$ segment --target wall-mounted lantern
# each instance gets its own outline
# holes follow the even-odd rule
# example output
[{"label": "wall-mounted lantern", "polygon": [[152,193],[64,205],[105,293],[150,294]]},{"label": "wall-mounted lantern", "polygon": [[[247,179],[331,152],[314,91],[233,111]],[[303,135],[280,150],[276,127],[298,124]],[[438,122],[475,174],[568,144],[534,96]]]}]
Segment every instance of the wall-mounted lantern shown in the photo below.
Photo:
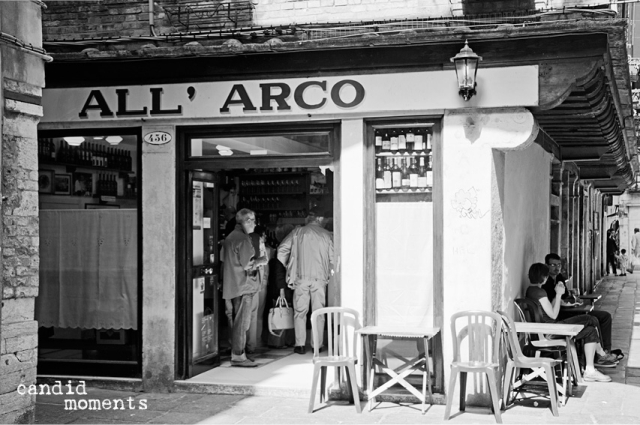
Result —
[{"label": "wall-mounted lantern", "polygon": [[465,40],[465,45],[456,56],[451,58],[451,62],[454,62],[459,88],[459,93],[466,102],[476,93],[475,89],[477,85],[476,80],[476,75],[479,61],[483,59],[472,51],[467,42]]}]

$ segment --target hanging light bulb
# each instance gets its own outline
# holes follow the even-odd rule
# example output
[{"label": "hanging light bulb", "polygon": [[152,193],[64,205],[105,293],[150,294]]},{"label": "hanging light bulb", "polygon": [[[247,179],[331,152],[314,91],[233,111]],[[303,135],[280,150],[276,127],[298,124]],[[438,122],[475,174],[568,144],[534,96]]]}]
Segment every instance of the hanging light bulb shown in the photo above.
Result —
[{"label": "hanging light bulb", "polygon": [[123,139],[121,136],[109,136],[104,139],[111,145],[114,146],[119,144]]},{"label": "hanging light bulb", "polygon": [[82,137],[65,137],[63,138],[69,145],[74,146],[79,146],[83,143],[85,139]]}]

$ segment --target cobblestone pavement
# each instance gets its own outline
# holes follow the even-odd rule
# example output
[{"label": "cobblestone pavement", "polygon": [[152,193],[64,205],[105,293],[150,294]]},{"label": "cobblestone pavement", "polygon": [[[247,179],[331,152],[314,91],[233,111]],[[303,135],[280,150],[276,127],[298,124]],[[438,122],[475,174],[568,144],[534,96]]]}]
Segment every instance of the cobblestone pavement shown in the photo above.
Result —
[{"label": "cobblestone pavement", "polygon": [[[363,402],[364,413],[357,414],[353,405],[338,401],[316,406],[314,414],[307,414],[308,400],[299,398],[181,393],[161,394],[111,390],[87,387],[87,396],[47,395],[37,396],[36,423],[100,423],[119,424],[166,423],[187,424],[198,423],[269,424],[310,423],[363,423],[443,423],[444,406],[438,405],[431,406],[423,416],[418,405],[385,403],[380,403],[370,413]],[[634,340],[640,342],[640,314],[636,320],[636,311],[640,311],[639,274],[622,277],[605,277],[595,291],[603,295],[595,307],[611,312],[613,319],[613,347],[622,349],[626,356],[616,369],[603,369],[614,381],[610,383],[588,383],[578,389],[565,406],[559,409],[560,417],[553,417],[545,398],[527,398],[511,406],[502,413],[503,423],[533,423],[563,424],[586,423],[640,423],[640,349],[633,345]],[[452,424],[496,423],[489,409],[469,408],[463,413],[458,413],[454,402]],[[107,400],[112,409],[92,410],[65,410],[65,399]],[[124,409],[113,409],[114,404]]]}]

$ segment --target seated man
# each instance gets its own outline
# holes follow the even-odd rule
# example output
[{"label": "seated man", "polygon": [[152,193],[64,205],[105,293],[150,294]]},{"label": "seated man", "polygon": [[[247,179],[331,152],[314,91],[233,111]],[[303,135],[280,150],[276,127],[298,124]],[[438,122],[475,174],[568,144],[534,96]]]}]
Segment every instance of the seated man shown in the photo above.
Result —
[{"label": "seated man", "polygon": [[[597,328],[597,319],[588,315],[581,315],[575,316],[559,321],[556,319],[560,310],[561,297],[556,296],[553,303],[550,302],[544,289],[542,289],[542,285],[546,282],[549,275],[549,269],[545,264],[539,263],[534,263],[529,270],[529,279],[531,283],[526,292],[526,297],[531,299],[539,306],[543,323],[550,323],[579,324],[584,325],[582,330],[576,335],[575,340],[583,340],[586,365],[583,379],[588,382],[610,382],[611,378],[596,370],[594,366],[603,366],[610,367],[611,362],[603,358],[606,354],[600,344],[600,339]],[[565,289],[563,282],[558,282],[555,286],[555,291],[558,295],[564,293]],[[597,364],[594,364],[597,353],[599,356]]]},{"label": "seated man", "polygon": [[[561,267],[561,259],[556,253],[550,253],[545,256],[545,262],[549,270],[549,276],[546,282],[542,287],[546,292],[548,299],[552,304],[556,296],[555,287],[558,282],[566,283],[566,278],[560,273]],[[589,315],[595,317],[598,321],[600,335],[602,339],[602,346],[607,354],[606,359],[612,362],[617,362],[617,355],[611,354],[612,336],[612,318],[610,312],[599,310],[592,310]],[[561,294],[561,298],[570,302],[570,295],[569,291],[565,286],[565,291]],[[558,319],[564,319],[571,316],[559,312]]]}]

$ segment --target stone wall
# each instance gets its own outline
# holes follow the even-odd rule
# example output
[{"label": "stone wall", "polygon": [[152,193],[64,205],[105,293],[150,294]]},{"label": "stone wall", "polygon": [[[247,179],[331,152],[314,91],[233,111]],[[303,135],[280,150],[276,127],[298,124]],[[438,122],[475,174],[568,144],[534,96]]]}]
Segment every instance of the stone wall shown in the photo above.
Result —
[{"label": "stone wall", "polygon": [[[34,317],[34,302],[38,292],[39,254],[38,199],[37,125],[43,111],[40,105],[41,92],[44,82],[44,68],[42,56],[19,49],[14,43],[0,43],[0,79],[3,94],[0,99],[2,123],[0,130],[2,143],[0,151],[1,169],[1,189],[2,201],[0,209],[1,219],[0,248],[2,256],[2,279],[0,285],[1,302],[0,307],[0,423],[30,423],[34,420],[35,396],[18,394],[17,387],[22,384],[27,386],[35,383],[37,361],[38,327]],[[0,31],[13,35],[22,41],[37,47],[41,46],[41,8],[36,2],[0,2]]]}]

